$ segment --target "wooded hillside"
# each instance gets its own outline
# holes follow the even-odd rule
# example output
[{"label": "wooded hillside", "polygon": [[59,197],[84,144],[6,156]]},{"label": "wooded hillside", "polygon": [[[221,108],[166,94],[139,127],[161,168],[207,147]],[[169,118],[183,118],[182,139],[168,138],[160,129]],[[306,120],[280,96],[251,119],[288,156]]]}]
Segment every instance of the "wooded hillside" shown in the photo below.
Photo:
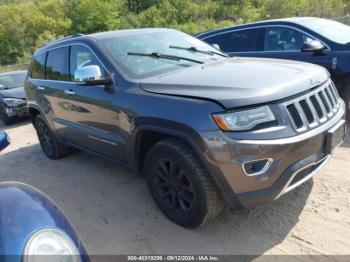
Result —
[{"label": "wooded hillside", "polygon": [[179,29],[192,34],[202,31],[231,25],[275,18],[297,16],[314,16],[331,18],[343,16],[348,13],[349,0],[233,0],[107,0],[0,0],[0,65],[4,65],[26,61],[34,50],[48,41],[67,35],[77,33],[90,33],[100,31],[145,27],[167,27]]}]

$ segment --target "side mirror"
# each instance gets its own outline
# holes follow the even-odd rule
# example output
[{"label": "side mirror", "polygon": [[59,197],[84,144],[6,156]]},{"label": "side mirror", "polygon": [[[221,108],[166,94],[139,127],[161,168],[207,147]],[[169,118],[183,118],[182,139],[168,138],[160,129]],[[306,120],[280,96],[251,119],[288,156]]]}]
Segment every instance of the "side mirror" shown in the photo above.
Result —
[{"label": "side mirror", "polygon": [[325,46],[323,44],[316,40],[311,40],[313,41],[308,41],[303,43],[301,48],[301,52],[309,52],[318,53],[322,53],[322,52],[325,48]]},{"label": "side mirror", "polygon": [[85,85],[89,86],[100,85],[108,85],[112,84],[112,80],[109,78],[104,78],[102,75],[100,67],[96,65],[87,65],[89,66],[85,66],[77,68],[74,74],[74,81],[79,85]]},{"label": "side mirror", "polygon": [[220,50],[221,52],[220,46],[217,44],[212,44],[212,46],[218,50]]}]

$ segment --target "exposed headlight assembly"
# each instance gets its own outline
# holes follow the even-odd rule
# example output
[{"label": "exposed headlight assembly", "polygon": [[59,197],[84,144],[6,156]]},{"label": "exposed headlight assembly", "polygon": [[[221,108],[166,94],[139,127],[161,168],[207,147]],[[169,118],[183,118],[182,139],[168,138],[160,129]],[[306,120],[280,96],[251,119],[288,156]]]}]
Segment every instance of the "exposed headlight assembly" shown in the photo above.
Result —
[{"label": "exposed headlight assembly", "polygon": [[79,253],[76,246],[72,240],[64,233],[58,230],[54,229],[43,229],[33,234],[27,242],[25,247],[24,254],[24,262],[49,261],[53,260],[56,261],[79,262]]},{"label": "exposed headlight assembly", "polygon": [[276,120],[276,119],[269,106],[263,106],[257,108],[233,112],[223,113],[214,114],[213,117],[216,123],[222,130],[227,131],[243,131],[250,130],[260,124],[270,122]]},{"label": "exposed headlight assembly", "polygon": [[26,101],[22,99],[12,98],[4,98],[3,101],[8,107],[16,107],[22,104],[25,104],[26,102]]}]

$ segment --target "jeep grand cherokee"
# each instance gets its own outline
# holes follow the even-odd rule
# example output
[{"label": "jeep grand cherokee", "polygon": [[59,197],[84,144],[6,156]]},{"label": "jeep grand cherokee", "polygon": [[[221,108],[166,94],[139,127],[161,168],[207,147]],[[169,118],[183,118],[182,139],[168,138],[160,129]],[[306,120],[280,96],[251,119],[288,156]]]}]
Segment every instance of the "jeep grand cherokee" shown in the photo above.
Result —
[{"label": "jeep grand cherokee", "polygon": [[300,62],[253,58],[229,57],[201,41],[179,31],[166,29],[140,29],[71,36],[49,43],[34,53],[25,87],[27,92],[30,115],[43,150],[49,158],[57,159],[67,155],[71,148],[78,148],[107,158],[139,171],[146,177],[153,198],[165,215],[177,224],[189,228],[199,227],[212,220],[222,209],[226,202],[232,209],[242,209],[276,199],[311,178],[329,159],[333,149],[343,142],[345,132],[344,117],[344,106],[326,70],[321,67]]}]

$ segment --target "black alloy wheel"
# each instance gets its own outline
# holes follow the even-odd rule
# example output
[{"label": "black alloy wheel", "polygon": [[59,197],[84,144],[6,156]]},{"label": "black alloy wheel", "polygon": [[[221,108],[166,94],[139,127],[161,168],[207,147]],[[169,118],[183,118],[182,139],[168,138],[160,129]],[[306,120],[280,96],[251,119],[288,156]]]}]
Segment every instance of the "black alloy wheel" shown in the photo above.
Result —
[{"label": "black alloy wheel", "polygon": [[43,150],[47,156],[52,157],[54,154],[54,139],[51,132],[43,121],[37,121],[36,126],[38,138]]},{"label": "black alloy wheel", "polygon": [[184,214],[188,214],[193,208],[195,196],[195,192],[190,180],[188,176],[184,170],[180,167],[176,163],[169,159],[164,159],[159,161],[157,167],[156,167],[154,183],[160,198],[161,198],[165,205],[166,205],[171,209]]},{"label": "black alloy wheel", "polygon": [[148,152],[145,159],[144,173],[146,177],[152,196],[154,200],[166,217],[177,224],[186,228],[197,228],[203,226],[213,220],[221,211],[225,204],[220,193],[211,180],[210,176],[192,149],[184,142],[175,138],[167,138],[156,143]]},{"label": "black alloy wheel", "polygon": [[35,119],[34,124],[40,144],[46,156],[51,159],[59,159],[66,156],[73,151],[72,150],[71,148],[61,143],[47,124],[43,118],[40,114],[39,114],[35,116]]}]

